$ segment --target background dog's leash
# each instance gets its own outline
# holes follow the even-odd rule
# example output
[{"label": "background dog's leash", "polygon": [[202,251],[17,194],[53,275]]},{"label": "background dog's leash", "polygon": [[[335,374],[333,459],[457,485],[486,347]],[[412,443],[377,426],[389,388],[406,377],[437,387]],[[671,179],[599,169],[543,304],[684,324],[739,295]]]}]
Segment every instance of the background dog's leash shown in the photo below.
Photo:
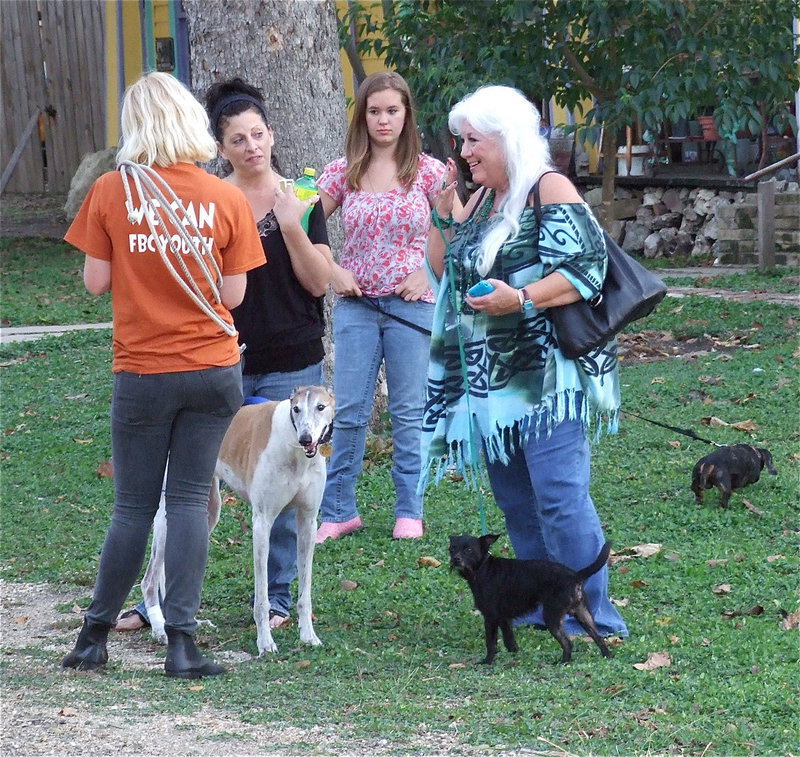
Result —
[{"label": "background dog's leash", "polygon": [[691,429],[683,429],[646,418],[638,414],[627,411],[623,411],[625,415],[635,417],[655,425],[668,429],[685,436],[714,446],[721,447],[726,445],[703,438],[698,435]]}]

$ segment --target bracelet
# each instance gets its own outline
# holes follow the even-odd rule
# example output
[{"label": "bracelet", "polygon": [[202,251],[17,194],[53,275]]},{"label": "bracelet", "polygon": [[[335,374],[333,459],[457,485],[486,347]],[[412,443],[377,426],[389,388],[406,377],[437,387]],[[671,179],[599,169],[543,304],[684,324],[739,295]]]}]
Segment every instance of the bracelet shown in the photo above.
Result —
[{"label": "bracelet", "polygon": [[444,218],[440,216],[435,207],[432,207],[432,218],[436,226],[443,229],[448,229],[452,226],[453,222],[452,213],[448,218]]},{"label": "bracelet", "polygon": [[518,296],[519,302],[519,309],[521,313],[524,309],[524,301],[525,303],[523,291],[522,289],[517,289],[516,292]]}]

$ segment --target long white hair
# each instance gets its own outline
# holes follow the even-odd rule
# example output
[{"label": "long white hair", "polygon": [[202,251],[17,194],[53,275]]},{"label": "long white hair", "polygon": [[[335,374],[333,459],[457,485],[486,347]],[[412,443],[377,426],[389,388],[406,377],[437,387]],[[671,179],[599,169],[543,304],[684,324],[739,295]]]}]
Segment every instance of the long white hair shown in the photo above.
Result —
[{"label": "long white hair", "polygon": [[482,241],[477,268],[483,277],[491,270],[500,246],[514,237],[519,233],[519,216],[526,204],[530,189],[542,173],[552,169],[548,142],[540,134],[540,112],[519,90],[507,86],[485,85],[460,101],[450,110],[449,127],[453,135],[460,136],[464,122],[468,122],[479,133],[497,141],[501,148],[505,159],[505,169],[509,182],[509,190],[500,207],[494,223]]}]

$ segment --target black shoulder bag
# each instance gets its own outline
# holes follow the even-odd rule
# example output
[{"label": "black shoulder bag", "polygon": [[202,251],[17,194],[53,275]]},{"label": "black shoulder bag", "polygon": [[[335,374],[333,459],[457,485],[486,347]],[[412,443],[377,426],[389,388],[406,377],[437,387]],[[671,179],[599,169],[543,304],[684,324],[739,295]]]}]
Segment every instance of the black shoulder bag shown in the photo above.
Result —
[{"label": "black shoulder bag", "polygon": [[[567,305],[549,308],[548,312],[554,325],[556,338],[562,354],[569,359],[575,359],[586,355],[610,340],[629,323],[647,316],[666,295],[667,287],[661,279],[648,270],[622,249],[607,232],[603,231],[608,257],[607,273],[600,293],[589,301],[583,299]],[[540,228],[542,219],[538,179],[532,190],[534,201],[534,211]]]}]

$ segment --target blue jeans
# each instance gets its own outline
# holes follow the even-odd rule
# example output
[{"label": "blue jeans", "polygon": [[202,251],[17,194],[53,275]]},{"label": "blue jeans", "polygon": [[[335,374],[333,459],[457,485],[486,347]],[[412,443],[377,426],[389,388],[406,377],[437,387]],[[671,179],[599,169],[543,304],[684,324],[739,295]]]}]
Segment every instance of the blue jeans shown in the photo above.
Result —
[{"label": "blue jeans", "polygon": [[388,391],[388,408],[392,425],[393,455],[392,476],[396,494],[395,517],[421,519],[423,512],[422,497],[416,493],[421,466],[420,437],[431,338],[385,315],[390,313],[430,330],[434,306],[424,302],[407,302],[395,295],[375,299],[383,313],[356,297],[338,298],[333,311],[335,357],[334,370],[334,389],[336,408],[332,441],[333,448],[321,510],[321,521],[344,522],[357,516],[356,483],[361,472],[368,428],[380,365],[384,361]]},{"label": "blue jeans", "polygon": [[[590,448],[580,421],[563,421],[555,427],[548,439],[544,424],[537,439],[532,433],[524,447],[512,454],[508,465],[497,462],[487,464],[489,478],[497,504],[504,514],[508,534],[517,559],[546,559],[560,562],[575,570],[586,567],[595,560],[605,540],[600,522],[589,492],[590,472]],[[628,636],[628,631],[624,621],[608,597],[608,570],[607,565],[585,582],[586,595],[600,635]],[[583,629],[570,614],[565,620],[564,627],[567,634],[583,634]],[[519,622],[544,626],[540,607],[533,613],[520,618]]]},{"label": "blue jeans", "polygon": [[[290,586],[297,573],[297,548],[296,544],[297,532],[295,510],[291,509],[280,514],[273,524],[270,539],[270,550],[268,564],[269,585],[268,590],[271,608],[283,613],[288,614],[292,604]],[[298,371],[281,373],[242,376],[243,397],[257,396],[278,401],[289,398],[296,387],[307,385],[319,385],[323,383],[323,368],[321,362]],[[143,600],[135,608],[142,617],[148,619],[145,604]]]},{"label": "blue jeans", "polygon": [[166,588],[163,613],[168,626],[191,634],[196,630],[195,616],[199,607],[208,551],[207,507],[211,482],[221,441],[242,401],[241,369],[239,365],[165,374],[137,374],[125,372],[115,373],[111,412],[112,454],[115,472],[115,506],[102,551],[95,591],[85,617],[94,622],[113,624],[142,567],[149,534],[160,500],[165,469],[169,460],[165,490],[166,512],[168,525],[165,552]]}]

